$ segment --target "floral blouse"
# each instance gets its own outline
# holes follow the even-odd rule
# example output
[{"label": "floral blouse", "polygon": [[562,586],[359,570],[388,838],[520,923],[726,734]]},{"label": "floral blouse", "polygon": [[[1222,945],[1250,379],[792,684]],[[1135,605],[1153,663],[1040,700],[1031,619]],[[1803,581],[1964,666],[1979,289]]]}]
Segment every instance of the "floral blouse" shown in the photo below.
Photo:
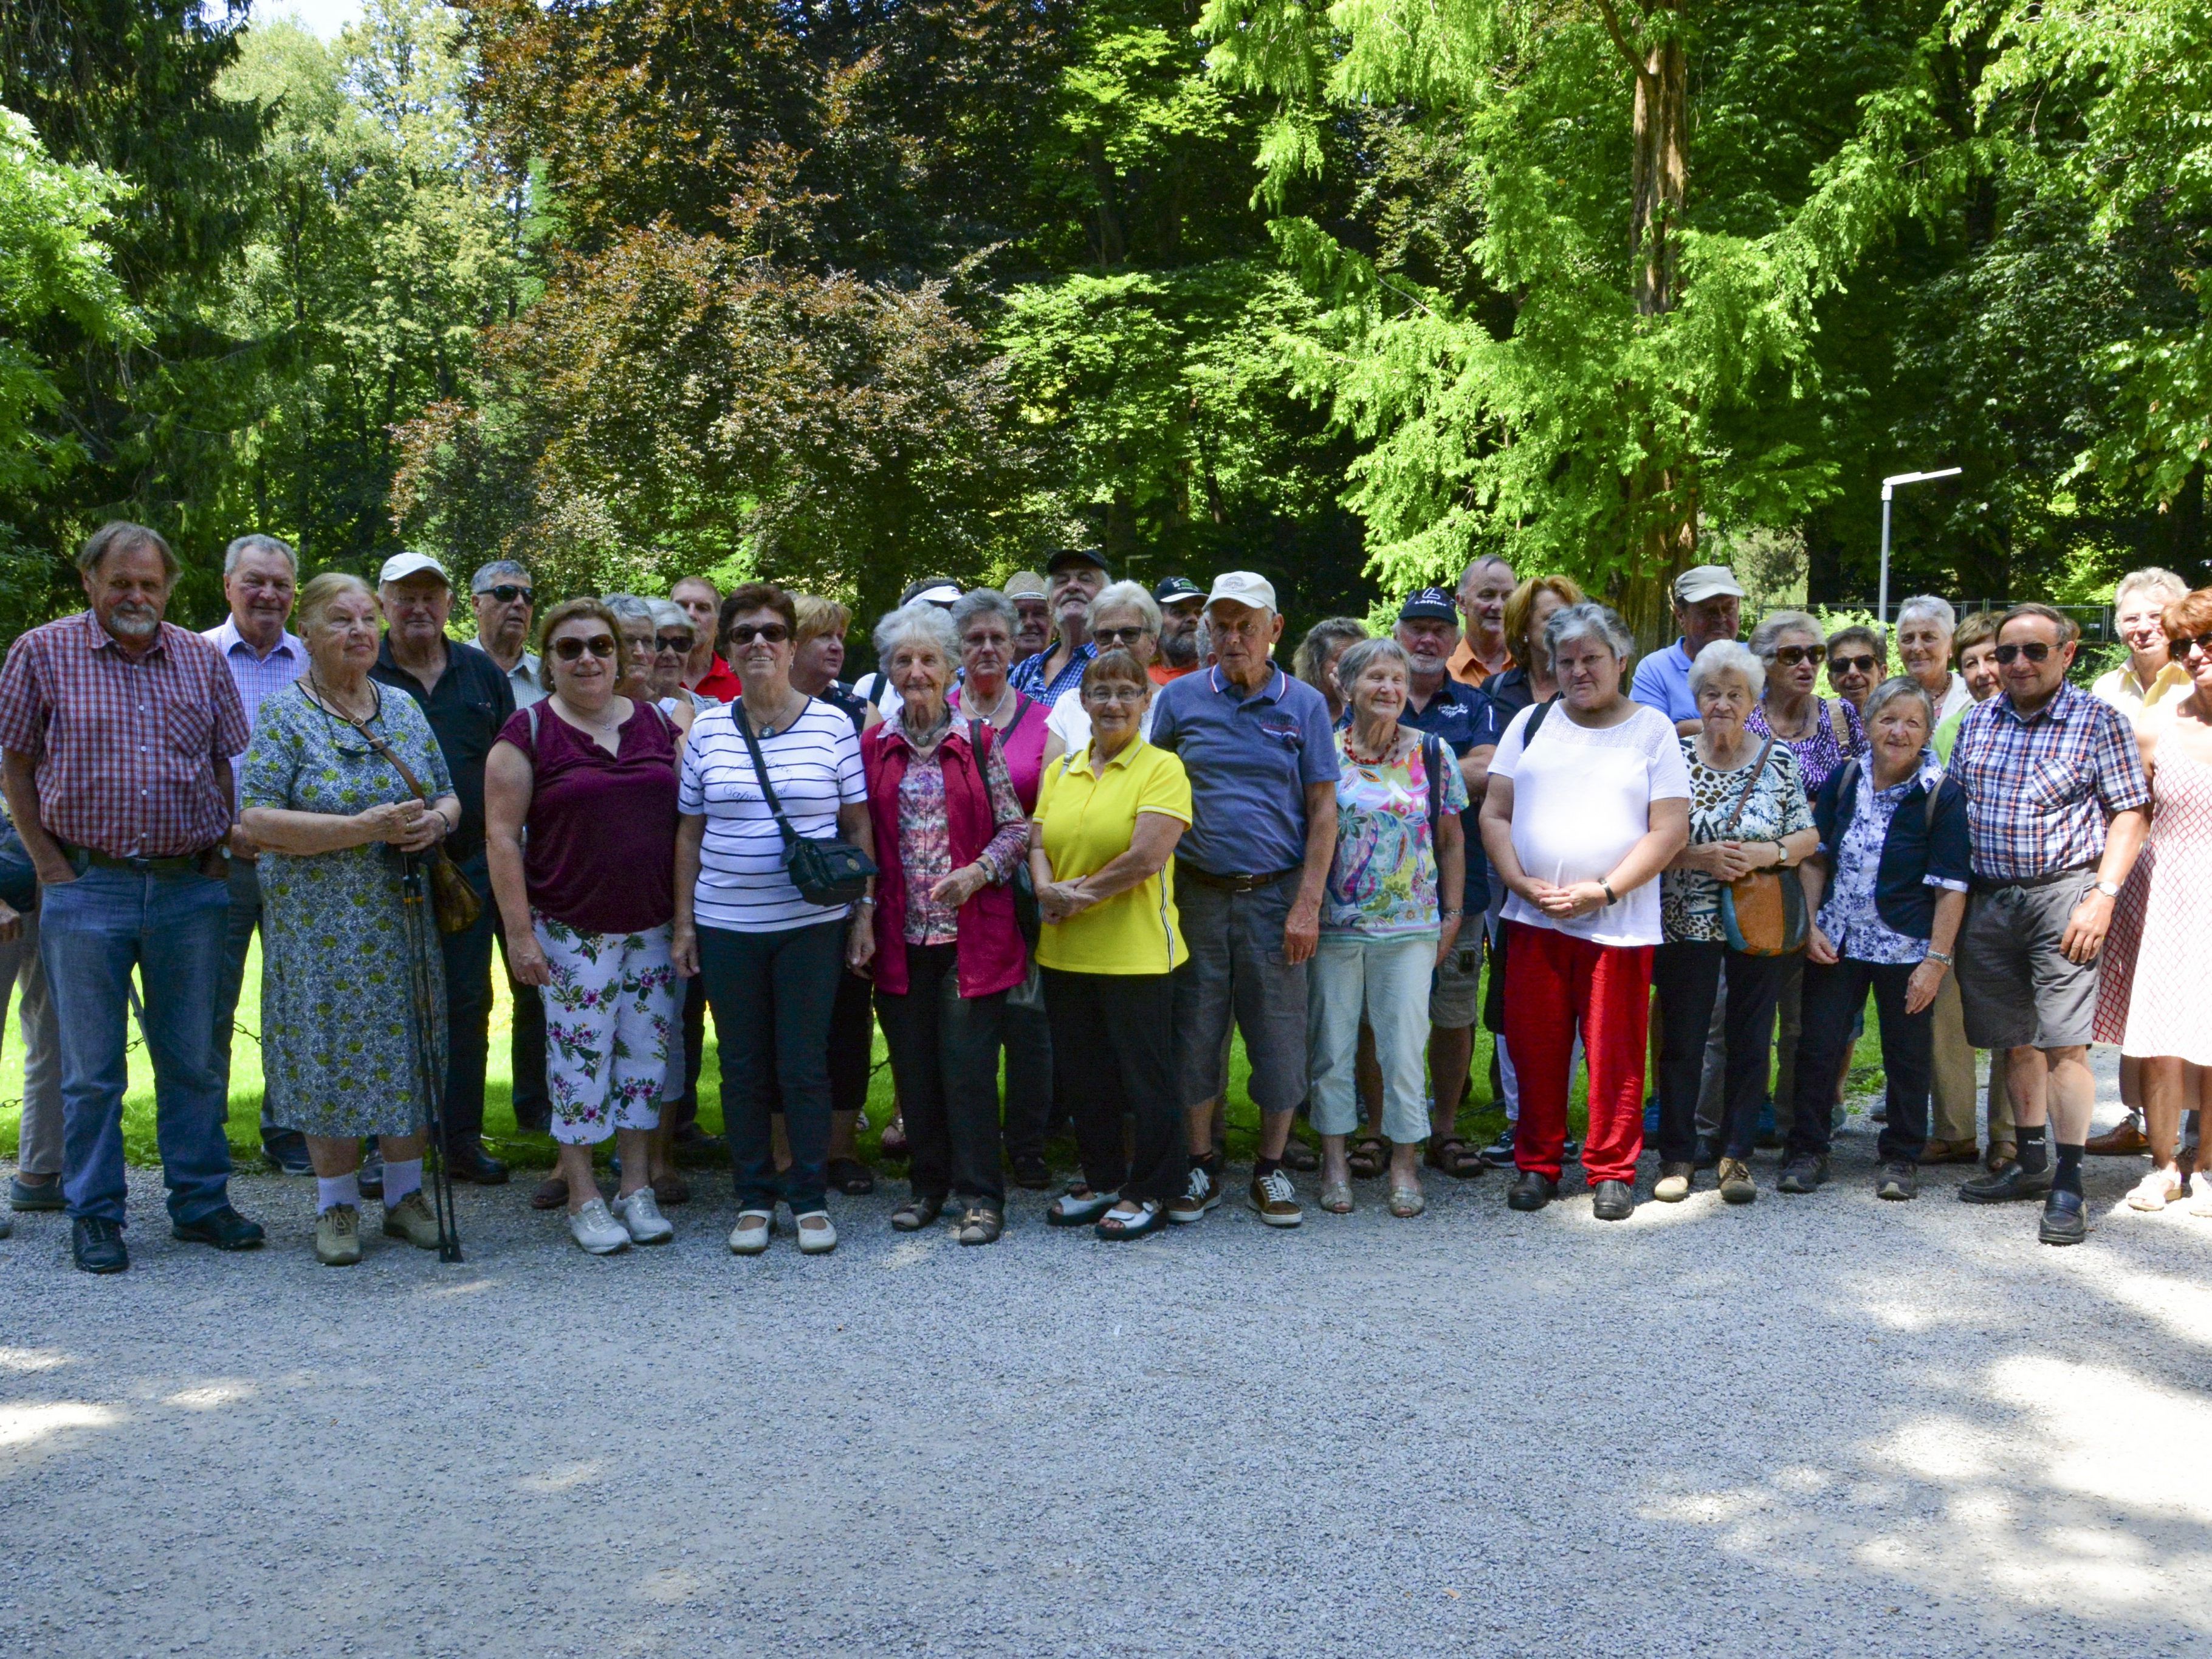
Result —
[{"label": "floral blouse", "polygon": [[[1390,939],[1437,935],[1441,926],[1437,868],[1428,814],[1429,776],[1419,742],[1401,763],[1377,765],[1352,757],[1348,729],[1334,733],[1339,759],[1337,846],[1327,884],[1320,927],[1324,935]],[[1443,762],[1438,774],[1440,814],[1463,811],[1468,803],[1465,782],[1448,744],[1439,744]]]},{"label": "floral blouse", "polygon": [[[1840,957],[1884,964],[1917,964],[1923,959],[1929,942],[1895,932],[1881,919],[1875,903],[1880,860],[1896,809],[1917,782],[1932,793],[1942,781],[1943,770],[1930,754],[1923,754],[1919,771],[1887,789],[1875,789],[1871,767],[1861,767],[1857,785],[1857,798],[1851,822],[1832,860],[1832,884],[1818,916],[1818,924]],[[1929,876],[1929,884],[1956,889],[1960,884]]]},{"label": "floral blouse", "polygon": [[[915,745],[898,790],[899,854],[908,890],[902,935],[908,944],[924,945],[947,945],[957,941],[957,911],[932,901],[930,889],[953,872],[940,747],[933,743],[926,753]],[[1028,817],[1017,794],[999,743],[994,740],[985,768],[985,781],[992,799],[994,833],[977,860],[997,884],[1008,881],[1025,855],[1028,842]],[[886,721],[902,729],[903,705],[893,710]]]},{"label": "floral blouse", "polygon": [[[1735,769],[1717,771],[1701,762],[1694,738],[1681,740],[1692,789],[1689,814],[1691,842],[1778,841],[1814,823],[1792,747],[1777,739],[1753,784],[1750,767],[1765,738],[1755,738],[1750,757]],[[1721,916],[1719,880],[1701,872],[1686,870],[1664,872],[1662,880],[1662,919],[1667,942],[1724,942],[1727,934]],[[1728,827],[1749,784],[1752,793],[1732,830]]]},{"label": "floral blouse", "polygon": [[[1844,699],[1814,699],[1819,715],[1813,734],[1802,739],[1777,738],[1778,743],[1785,744],[1795,756],[1808,800],[1814,799],[1832,773],[1847,759],[1867,752],[1869,745],[1861,719],[1855,707]],[[1774,735],[1767,721],[1764,702],[1754,707],[1745,725],[1747,732],[1759,739]],[[1831,708],[1840,708],[1849,743],[1838,743]]]}]

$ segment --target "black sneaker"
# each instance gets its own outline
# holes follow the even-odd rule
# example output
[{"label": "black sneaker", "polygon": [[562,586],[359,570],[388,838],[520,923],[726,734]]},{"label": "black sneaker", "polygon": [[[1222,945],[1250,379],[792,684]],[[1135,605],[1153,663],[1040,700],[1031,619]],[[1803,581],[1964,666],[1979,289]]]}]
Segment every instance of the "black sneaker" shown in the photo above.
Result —
[{"label": "black sneaker", "polygon": [[64,1208],[65,1201],[60,1177],[57,1175],[39,1182],[26,1182],[20,1176],[11,1178],[9,1207],[16,1212],[57,1212]]},{"label": "black sneaker", "polygon": [[1877,1197],[1886,1200],[1902,1201],[1916,1198],[1917,1192],[1917,1170],[1915,1165],[1901,1161],[1890,1161],[1882,1165],[1877,1179]]},{"label": "black sneaker", "polygon": [[1958,1190],[1960,1200],[1972,1203],[1990,1204],[2045,1197],[2052,1191],[2053,1171],[2047,1166],[2040,1171],[2028,1172],[2015,1160],[2007,1159],[1988,1172],[1966,1181]]},{"label": "black sneaker", "polygon": [[2038,1234],[2042,1243],[2062,1246],[2075,1244],[2085,1241],[2087,1230],[2083,1197],[2079,1194],[2054,1189],[2048,1194]]},{"label": "black sneaker", "polygon": [[1720,1161],[1720,1150],[1717,1137],[1699,1133],[1695,1136],[1693,1149],[1693,1164],[1695,1170],[1702,1171],[1717,1169]]},{"label": "black sneaker", "polygon": [[1518,1212],[1537,1212],[1559,1196],[1559,1185],[1557,1181],[1533,1171],[1523,1173],[1508,1191],[1507,1199],[1509,1207]]},{"label": "black sneaker", "polygon": [[1480,1150],[1479,1156],[1483,1164],[1490,1168],[1506,1169],[1514,1167],[1516,1135],[1514,1126],[1509,1122],[1497,1138]]},{"label": "black sneaker", "polygon": [[173,1221],[172,1237],[179,1241],[205,1243],[226,1252],[257,1249],[264,1243],[265,1234],[262,1225],[242,1216],[227,1203],[220,1208],[190,1222]]},{"label": "black sneaker", "polygon": [[1583,1143],[1579,1139],[1570,1135],[1564,1142],[1562,1155],[1563,1164],[1570,1165],[1580,1164]]},{"label": "black sneaker", "polygon": [[447,1153],[447,1169],[451,1179],[485,1186],[504,1184],[510,1179],[507,1164],[487,1152],[480,1141],[473,1139],[453,1146]]},{"label": "black sneaker", "polygon": [[1796,1155],[1787,1159],[1778,1184],[1778,1189],[1784,1194],[1811,1194],[1829,1179],[1829,1168],[1826,1158],[1810,1155]]},{"label": "black sneaker", "polygon": [[75,1266],[81,1271],[102,1275],[121,1273],[129,1267],[129,1258],[119,1224],[101,1218],[79,1218],[73,1224],[72,1251]]},{"label": "black sneaker", "polygon": [[1049,1165],[1041,1155],[1034,1152],[1024,1152],[1012,1156],[1010,1160],[1012,1178],[1016,1185],[1027,1190],[1048,1190],[1054,1182]]},{"label": "black sneaker", "polygon": [[1632,1216],[1635,1206],[1630,1188],[1626,1183],[1617,1180],[1606,1180],[1597,1183],[1593,1197],[1593,1212],[1595,1218],[1606,1221],[1625,1221]]},{"label": "black sneaker", "polygon": [[312,1176],[314,1172],[303,1135],[297,1131],[282,1130],[265,1137],[263,1145],[264,1159],[271,1169],[285,1176],[297,1177]]}]

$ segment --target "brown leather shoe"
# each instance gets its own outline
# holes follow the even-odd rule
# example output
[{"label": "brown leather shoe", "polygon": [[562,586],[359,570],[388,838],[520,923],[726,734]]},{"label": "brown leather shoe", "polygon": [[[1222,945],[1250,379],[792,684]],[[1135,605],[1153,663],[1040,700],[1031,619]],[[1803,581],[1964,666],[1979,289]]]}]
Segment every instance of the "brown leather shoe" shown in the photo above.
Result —
[{"label": "brown leather shoe", "polygon": [[1918,1161],[1922,1165],[1977,1163],[1979,1158],[1978,1144],[1972,1138],[1960,1140],[1932,1139],[1927,1142]]},{"label": "brown leather shoe", "polygon": [[2113,1156],[2137,1156],[2150,1151],[2149,1139],[2132,1116],[2106,1133],[2089,1138],[2085,1144],[2085,1151],[2091,1155]]}]

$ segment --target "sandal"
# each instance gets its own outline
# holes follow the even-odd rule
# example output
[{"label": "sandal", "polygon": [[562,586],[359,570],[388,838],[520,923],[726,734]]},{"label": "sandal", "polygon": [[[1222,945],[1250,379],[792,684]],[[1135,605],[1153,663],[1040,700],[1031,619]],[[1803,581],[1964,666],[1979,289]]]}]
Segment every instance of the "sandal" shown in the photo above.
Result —
[{"label": "sandal", "polygon": [[1429,1166],[1458,1180],[1467,1180],[1480,1176],[1486,1166],[1481,1152],[1460,1137],[1453,1135],[1431,1139],[1424,1155],[1424,1162]]},{"label": "sandal", "polygon": [[691,1194],[687,1180],[672,1170],[653,1181],[652,1186],[657,1202],[663,1206],[688,1203]]},{"label": "sandal", "polygon": [[1355,1139],[1348,1152],[1348,1162],[1352,1175],[1356,1178],[1373,1178],[1382,1175],[1389,1162],[1389,1146],[1380,1137],[1370,1135]]},{"label": "sandal", "polygon": [[854,1158],[839,1157],[830,1159],[827,1165],[827,1179],[830,1186],[845,1195],[857,1196],[872,1193],[875,1184],[874,1172],[865,1164]]},{"label": "sandal", "polygon": [[908,1140],[903,1126],[902,1116],[895,1116],[884,1130],[879,1141],[879,1148],[883,1156],[890,1159],[902,1159],[908,1154]]},{"label": "sandal", "polygon": [[2185,1189],[2174,1170],[2154,1168],[2128,1194],[2127,1201],[2130,1208],[2143,1212],[2159,1212],[2182,1198]]},{"label": "sandal", "polygon": [[963,1246],[987,1245],[997,1242],[1003,1231],[1004,1220],[1002,1213],[987,1205],[977,1204],[968,1206],[961,1219],[956,1235],[957,1242]]},{"label": "sandal", "polygon": [[946,1203],[945,1196],[916,1194],[894,1210],[890,1221],[895,1230],[904,1232],[919,1231],[933,1224],[941,1216]]},{"label": "sandal", "polygon": [[1391,1215],[1402,1218],[1409,1218],[1421,1215],[1425,1210],[1425,1195],[1418,1188],[1394,1188],[1390,1193],[1388,1207]]},{"label": "sandal", "polygon": [[1281,1161],[1285,1167],[1297,1172],[1312,1173],[1320,1169],[1320,1156],[1316,1150],[1309,1143],[1294,1134],[1287,1139]]},{"label": "sandal", "polygon": [[530,1207],[538,1211],[550,1211],[566,1207],[568,1196],[568,1186],[565,1180],[556,1176],[544,1180],[533,1192],[529,1200]]},{"label": "sandal", "polygon": [[1350,1214],[1355,1209],[1350,1182],[1343,1180],[1324,1180],[1321,1185],[1318,1204],[1322,1211],[1334,1214]]},{"label": "sandal", "polygon": [[1136,1238],[1160,1230],[1166,1224],[1164,1206],[1158,1200],[1139,1200],[1133,1211],[1120,1201],[1095,1224],[1094,1232],[1100,1240],[1114,1242]]}]

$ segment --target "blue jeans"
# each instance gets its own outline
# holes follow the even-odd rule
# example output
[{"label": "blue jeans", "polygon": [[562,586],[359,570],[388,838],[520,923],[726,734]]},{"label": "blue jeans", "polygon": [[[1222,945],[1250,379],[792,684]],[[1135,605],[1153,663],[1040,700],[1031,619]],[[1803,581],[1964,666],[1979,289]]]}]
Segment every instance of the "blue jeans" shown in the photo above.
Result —
[{"label": "blue jeans", "polygon": [[126,1182],[121,1115],[127,1080],[128,988],[134,966],[141,971],[144,996],[143,1034],[155,1073],[158,1139],[172,1218],[190,1224],[226,1206],[230,1160],[224,1129],[226,1097],[212,1053],[215,1000],[223,965],[229,894],[227,883],[195,875],[150,876],[94,866],[74,880],[42,890],[40,947],[61,1033],[64,1115],[64,1192],[71,1217],[125,1221]]},{"label": "blue jeans", "polygon": [[[237,1008],[240,998],[245,964],[264,911],[256,861],[235,857],[230,862],[223,969],[216,991],[213,1028],[216,1048],[211,1058],[227,1103],[229,1090]],[[272,1121],[265,1095],[260,1115],[260,1136],[264,1149],[286,1139],[298,1141],[297,1133],[282,1129]]]}]

